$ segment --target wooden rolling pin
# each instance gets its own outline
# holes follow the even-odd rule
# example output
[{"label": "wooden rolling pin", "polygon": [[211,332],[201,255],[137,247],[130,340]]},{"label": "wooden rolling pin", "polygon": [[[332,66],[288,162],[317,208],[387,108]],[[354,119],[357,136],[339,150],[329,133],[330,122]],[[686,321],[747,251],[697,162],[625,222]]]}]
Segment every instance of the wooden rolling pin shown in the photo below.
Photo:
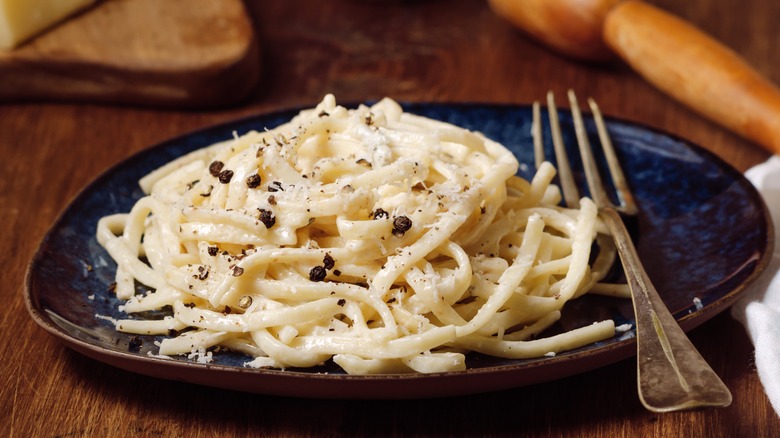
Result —
[{"label": "wooden rolling pin", "polygon": [[[596,15],[579,23],[591,23],[594,28],[579,30],[580,34],[591,34],[598,31],[602,32],[604,44],[647,80],[661,90],[719,124],[775,153],[780,153],[780,90],[733,51],[692,25],[673,15],[640,1],[588,0],[594,4],[584,9],[591,11]],[[530,22],[526,16],[522,21],[516,16],[535,12],[521,7],[525,3],[539,3],[539,0],[489,0],[494,11],[522,29],[522,22]],[[545,20],[530,20],[540,28],[539,23],[549,22],[548,31],[560,34],[562,26],[548,13],[553,5],[560,10],[564,6],[575,9],[582,4],[582,0],[540,0],[547,3]],[[557,38],[566,44],[552,47],[570,54],[578,42],[577,37]],[[578,40],[589,47],[582,53],[600,53],[591,46],[600,42]],[[540,38],[543,42],[556,41],[555,37]],[[568,35],[578,34],[569,29]],[[533,36],[537,30],[527,32]]]}]

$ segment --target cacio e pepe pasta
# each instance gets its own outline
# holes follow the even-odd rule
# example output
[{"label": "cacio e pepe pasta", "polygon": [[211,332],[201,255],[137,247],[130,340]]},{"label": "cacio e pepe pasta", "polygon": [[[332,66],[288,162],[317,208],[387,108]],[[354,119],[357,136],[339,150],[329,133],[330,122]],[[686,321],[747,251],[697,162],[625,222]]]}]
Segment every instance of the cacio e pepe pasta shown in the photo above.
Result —
[{"label": "cacio e pepe pasta", "polygon": [[[508,358],[540,357],[614,336],[614,322],[608,319],[555,336],[535,338],[558,319],[566,302],[594,289],[615,259],[594,205],[585,197],[578,210],[560,207],[554,166],[544,162],[530,182],[516,176],[518,161],[508,149],[478,133],[405,112],[391,99],[349,110],[339,105],[330,94],[316,108],[305,110],[283,126],[239,136],[183,156],[144,177],[139,183],[146,194],[130,211],[105,217],[98,223],[97,238],[117,263],[116,292],[129,318],[113,321],[118,331],[149,335],[172,334],[159,343],[159,355],[188,355],[207,362],[216,346],[247,354],[247,367],[312,367],[331,359],[348,373],[446,372],[465,369],[465,353],[472,351]],[[163,319],[147,319],[148,311],[171,309]],[[589,264],[596,239],[606,248]],[[136,294],[136,281],[149,290]]]}]

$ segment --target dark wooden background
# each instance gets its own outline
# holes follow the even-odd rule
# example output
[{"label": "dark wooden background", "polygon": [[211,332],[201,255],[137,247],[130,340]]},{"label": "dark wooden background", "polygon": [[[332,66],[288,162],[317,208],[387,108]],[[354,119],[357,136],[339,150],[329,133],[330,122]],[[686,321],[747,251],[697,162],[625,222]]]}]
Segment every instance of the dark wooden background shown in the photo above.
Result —
[{"label": "dark wooden background", "polygon": [[[154,379],[122,371],[84,357],[61,345],[29,319],[22,300],[24,271],[38,243],[61,209],[81,188],[109,165],[167,138],[222,121],[266,111],[316,103],[325,93],[334,93],[340,101],[359,101],[387,96],[406,101],[530,103],[550,89],[562,96],[567,88],[596,97],[606,114],[644,123],[684,137],[707,148],[741,171],[766,159],[770,154],[692,113],[653,88],[621,63],[590,65],[566,59],[533,42],[494,15],[483,0],[382,1],[378,0],[300,1],[269,0],[248,2],[263,46],[263,78],[253,97],[238,107],[209,111],[170,110],[76,103],[0,103],[0,295],[3,305],[0,309],[0,436],[41,436],[391,436],[780,436],[780,421],[765,396],[753,365],[752,347],[743,327],[726,312],[691,332],[691,339],[733,392],[734,402],[729,408],[655,415],[644,410],[637,399],[635,361],[628,360],[574,377],[513,390],[456,398],[403,401],[322,401],[247,394]],[[780,1],[748,0],[721,2],[660,0],[653,2],[694,23],[736,50],[773,81],[780,84]]]}]

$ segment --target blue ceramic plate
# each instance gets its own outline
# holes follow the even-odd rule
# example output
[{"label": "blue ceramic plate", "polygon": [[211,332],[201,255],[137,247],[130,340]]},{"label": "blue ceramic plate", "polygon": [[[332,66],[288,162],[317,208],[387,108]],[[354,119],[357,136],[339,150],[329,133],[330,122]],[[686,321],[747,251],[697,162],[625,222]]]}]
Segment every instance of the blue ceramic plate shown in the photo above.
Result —
[{"label": "blue ceramic plate", "polygon": [[[467,371],[428,375],[347,376],[331,364],[316,369],[260,370],[242,367],[248,358],[221,351],[212,364],[198,364],[183,358],[162,359],[149,356],[155,337],[142,338],[141,345],[129,342],[133,336],[116,332],[109,322],[96,318],[95,314],[119,317],[116,298],[108,290],[114,278],[115,264],[94,238],[97,220],[104,215],[127,211],[142,194],[136,182],[149,171],[187,152],[253,129],[272,128],[290,119],[297,111],[287,111],[253,117],[198,131],[166,142],[142,152],[108,170],[79,194],[47,233],[28,270],[26,293],[27,307],[36,322],[77,351],[120,368],[151,376],[243,391],[294,396],[333,398],[410,398],[457,395],[517,387],[579,373],[635,355],[633,332],[556,356],[529,360],[509,360],[469,354]],[[607,125],[642,212],[628,223],[649,275],[663,299],[684,329],[689,330],[729,307],[766,265],[772,250],[773,232],[764,204],[750,183],[738,172],[707,151],[674,136],[612,118]],[[531,111],[528,106],[409,104],[406,110],[481,132],[511,149],[522,163],[520,173],[530,179],[533,156],[530,133]],[[611,317],[620,325],[634,320],[630,301],[587,296],[566,305],[563,320],[550,330],[564,330]],[[575,145],[571,116],[562,110],[560,115],[566,144]],[[598,144],[594,124],[587,120],[593,144]]]}]

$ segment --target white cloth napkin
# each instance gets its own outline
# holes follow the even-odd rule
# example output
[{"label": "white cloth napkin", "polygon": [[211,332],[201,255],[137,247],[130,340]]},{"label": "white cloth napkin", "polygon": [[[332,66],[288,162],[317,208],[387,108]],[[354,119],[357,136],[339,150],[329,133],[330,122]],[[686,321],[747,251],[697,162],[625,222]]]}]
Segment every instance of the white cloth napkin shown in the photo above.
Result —
[{"label": "white cloth napkin", "polygon": [[780,155],[774,155],[767,161],[748,170],[745,175],[757,188],[766,202],[774,223],[776,243],[772,260],[766,270],[739,301],[732,307],[732,315],[746,327],[755,347],[755,364],[766,393],[776,411],[780,416],[780,239],[780,167]]}]

